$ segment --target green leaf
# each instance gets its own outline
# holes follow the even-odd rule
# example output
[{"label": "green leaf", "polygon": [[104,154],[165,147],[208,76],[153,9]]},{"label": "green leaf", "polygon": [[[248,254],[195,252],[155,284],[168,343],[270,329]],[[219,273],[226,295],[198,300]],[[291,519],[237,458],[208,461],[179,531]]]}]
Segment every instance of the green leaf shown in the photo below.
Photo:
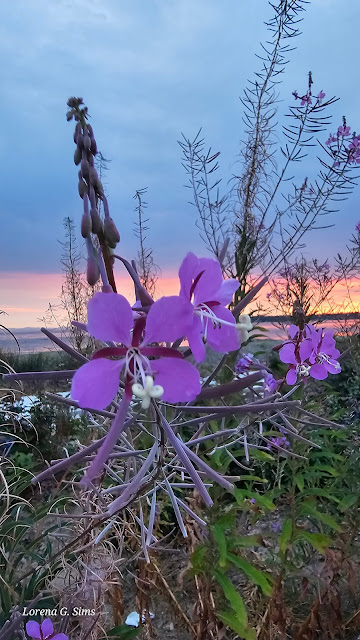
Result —
[{"label": "green leaf", "polygon": [[247,614],[244,602],[242,598],[232,583],[229,578],[219,571],[215,570],[214,573],[214,577],[221,587],[223,591],[225,596],[230,603],[232,608],[234,611],[239,622],[243,627],[247,627]]},{"label": "green leaf", "polygon": [[340,474],[338,470],[331,466],[322,464],[320,465],[317,464],[312,467],[313,471],[314,470],[324,471],[328,473],[334,477],[338,477]]},{"label": "green leaf", "polygon": [[245,481],[253,482],[264,483],[264,484],[270,482],[266,479],[262,478],[258,476],[250,475],[242,475],[238,477],[240,480]]},{"label": "green leaf", "polygon": [[272,501],[263,494],[260,494],[256,492],[245,489],[236,489],[232,492],[237,502],[241,505],[245,498],[255,499],[258,506],[262,507],[271,511],[276,509],[276,507]]},{"label": "green leaf", "polygon": [[293,528],[292,524],[292,520],[288,517],[284,522],[283,524],[282,531],[279,541],[280,547],[280,551],[283,555],[288,548],[288,544],[292,536]]},{"label": "green leaf", "polygon": [[329,545],[331,541],[330,537],[324,534],[320,533],[311,533],[306,531],[300,530],[296,532],[296,539],[304,539],[310,544],[318,551],[322,554],[324,554]]},{"label": "green leaf", "polygon": [[352,507],[353,506],[358,502],[359,498],[358,494],[356,493],[357,494],[352,494],[344,497],[341,501],[339,501],[338,507],[341,511],[345,511]]},{"label": "green leaf", "polygon": [[262,461],[274,461],[275,459],[274,457],[264,451],[255,449],[254,448],[251,452],[251,456],[256,459]]},{"label": "green leaf", "polygon": [[247,547],[260,546],[264,546],[263,538],[259,535],[249,535],[247,536],[237,536],[233,543],[233,546],[238,547]]},{"label": "green leaf", "polygon": [[336,503],[340,503],[340,501],[337,497],[332,494],[331,494],[325,490],[317,488],[309,488],[304,491],[304,495],[313,495],[319,497],[323,497]]},{"label": "green leaf", "polygon": [[304,503],[301,508],[301,513],[312,516],[316,518],[329,527],[337,532],[341,532],[341,527],[336,521],[330,514],[324,513],[316,509],[312,504],[308,503]]},{"label": "green leaf", "polygon": [[211,526],[211,530],[216,541],[219,553],[219,567],[226,567],[227,549],[227,543],[224,529],[217,523]]},{"label": "green leaf", "polygon": [[228,561],[243,571],[253,583],[260,587],[265,595],[269,597],[272,593],[272,586],[268,580],[268,575],[264,572],[255,568],[248,562],[242,558],[233,554],[229,553],[227,554]]},{"label": "green leaf", "polygon": [[256,633],[254,629],[250,629],[246,627],[238,620],[237,616],[233,612],[229,610],[217,612],[217,616],[221,621],[224,625],[228,627],[237,633],[239,637],[245,640],[256,640]]},{"label": "green leaf", "polygon": [[207,546],[201,545],[194,551],[191,557],[191,561],[193,569],[196,574],[200,573],[205,570],[207,562],[206,563],[207,557],[207,550],[208,552]]},{"label": "green leaf", "polygon": [[303,492],[304,488],[304,476],[301,474],[297,474],[294,479],[296,484],[300,491],[301,492]]}]

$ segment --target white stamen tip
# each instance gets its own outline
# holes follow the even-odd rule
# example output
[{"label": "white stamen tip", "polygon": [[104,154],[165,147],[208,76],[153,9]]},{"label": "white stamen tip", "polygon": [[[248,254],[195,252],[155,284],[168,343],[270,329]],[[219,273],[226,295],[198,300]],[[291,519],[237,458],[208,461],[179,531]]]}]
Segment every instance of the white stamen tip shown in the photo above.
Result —
[{"label": "white stamen tip", "polygon": [[143,409],[148,409],[150,405],[152,399],[159,399],[163,395],[164,391],[163,387],[159,385],[154,385],[153,377],[149,376],[145,376],[145,382],[144,386],[138,383],[134,383],[132,386],[132,390],[134,395],[142,400],[142,405],[141,405]]}]

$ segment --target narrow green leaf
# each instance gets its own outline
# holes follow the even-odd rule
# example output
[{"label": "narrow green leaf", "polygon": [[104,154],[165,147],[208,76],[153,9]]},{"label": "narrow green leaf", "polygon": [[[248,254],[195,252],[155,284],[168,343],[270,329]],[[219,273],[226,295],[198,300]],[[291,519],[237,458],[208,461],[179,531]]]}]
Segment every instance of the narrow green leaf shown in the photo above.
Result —
[{"label": "narrow green leaf", "polygon": [[295,475],[295,482],[300,491],[303,492],[304,488],[304,477],[302,474],[299,474]]},{"label": "narrow green leaf", "polygon": [[328,526],[332,529],[338,532],[341,532],[341,527],[336,521],[330,514],[324,513],[316,509],[313,505],[305,502],[302,506],[301,510],[304,514],[315,517],[323,523]]},{"label": "narrow green leaf", "polygon": [[267,574],[264,572],[255,568],[248,562],[242,558],[231,553],[227,554],[228,561],[243,571],[253,583],[259,586],[263,590],[264,595],[269,596],[272,594],[272,585],[269,583]]},{"label": "narrow green leaf", "polygon": [[211,530],[216,541],[219,553],[219,563],[220,567],[226,567],[227,547],[227,542],[224,529],[217,523],[211,526]]},{"label": "narrow green leaf", "polygon": [[247,627],[244,627],[238,619],[236,615],[231,611],[226,610],[224,611],[217,612],[217,616],[221,621],[224,625],[228,627],[237,633],[239,637],[245,640],[256,640],[256,634],[255,630]]},{"label": "narrow green leaf", "polygon": [[324,534],[320,533],[313,533],[301,530],[296,533],[296,539],[304,539],[310,544],[318,551],[322,554],[324,554],[329,545],[331,541],[330,537]]},{"label": "narrow green leaf", "polygon": [[292,521],[289,517],[283,522],[282,532],[279,540],[280,548],[281,553],[284,554],[288,547],[288,544],[291,538],[293,529],[292,525]]},{"label": "narrow green leaf", "polygon": [[244,602],[242,598],[232,583],[229,578],[219,571],[215,570],[214,573],[214,577],[221,587],[223,591],[225,596],[230,603],[232,608],[234,611],[238,620],[243,627],[247,627],[247,614]]}]

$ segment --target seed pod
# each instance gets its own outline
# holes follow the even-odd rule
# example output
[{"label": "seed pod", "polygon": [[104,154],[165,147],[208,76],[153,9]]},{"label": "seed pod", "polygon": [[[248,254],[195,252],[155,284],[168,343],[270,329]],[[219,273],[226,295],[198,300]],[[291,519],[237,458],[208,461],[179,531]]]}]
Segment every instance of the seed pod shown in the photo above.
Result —
[{"label": "seed pod", "polygon": [[83,137],[83,144],[85,149],[90,150],[91,144],[91,139],[89,135],[85,134]]},{"label": "seed pod", "polygon": [[74,161],[75,165],[79,165],[81,161],[82,157],[82,152],[79,147],[77,147],[74,153]]},{"label": "seed pod", "polygon": [[92,232],[96,234],[98,234],[102,229],[102,221],[99,214],[97,209],[95,208],[91,208],[90,213],[92,224]]},{"label": "seed pod", "polygon": [[98,193],[102,195],[104,191],[103,188],[103,186],[100,180],[98,179],[94,185]]},{"label": "seed pod", "polygon": [[97,263],[93,257],[89,257],[87,261],[87,281],[90,286],[94,286],[96,284],[100,277],[100,273],[99,268]]},{"label": "seed pod", "polygon": [[79,148],[82,149],[84,148],[84,137],[80,129],[80,133],[77,136],[76,142]]},{"label": "seed pod", "polygon": [[92,230],[92,220],[89,214],[84,213],[82,216],[81,223],[81,234],[83,238],[85,238],[89,237]]},{"label": "seed pod", "polygon": [[87,187],[86,183],[82,180],[79,180],[78,187],[79,194],[82,199],[84,195],[85,194],[87,193]]},{"label": "seed pod", "polygon": [[97,170],[94,168],[96,167],[90,167],[89,170],[89,178],[91,182],[92,182],[95,186],[98,180],[99,180]]},{"label": "seed pod", "polygon": [[85,179],[86,178],[89,176],[89,167],[90,167],[89,163],[87,159],[83,157],[81,161],[81,169],[82,175]]},{"label": "seed pod", "polygon": [[111,248],[115,248],[117,244],[120,240],[120,235],[112,218],[107,216],[104,221],[104,234],[106,242]]},{"label": "seed pod", "polygon": [[77,124],[76,124],[73,138],[75,143],[77,144],[78,140],[79,133],[80,135],[81,133],[81,125],[78,121]]}]

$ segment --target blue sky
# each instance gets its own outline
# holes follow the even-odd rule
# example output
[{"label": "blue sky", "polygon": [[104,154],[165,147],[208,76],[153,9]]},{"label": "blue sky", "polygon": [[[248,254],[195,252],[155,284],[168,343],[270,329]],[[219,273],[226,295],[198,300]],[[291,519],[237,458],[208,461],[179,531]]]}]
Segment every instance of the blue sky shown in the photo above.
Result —
[{"label": "blue sky", "polygon": [[[267,0],[120,0],[14,0],[3,5],[0,29],[0,47],[2,63],[1,139],[2,193],[0,205],[2,236],[0,272],[55,273],[59,271],[60,248],[57,240],[63,238],[62,221],[67,214],[79,223],[82,206],[77,195],[77,172],[72,160],[74,148],[72,137],[73,124],[65,122],[66,100],[71,95],[81,95],[88,106],[99,149],[112,161],[106,182],[111,212],[121,232],[121,251],[128,258],[135,256],[137,245],[132,230],[135,189],[148,186],[148,213],[151,220],[149,239],[154,249],[156,261],[165,270],[175,270],[187,250],[206,252],[197,233],[193,208],[188,203],[190,192],[183,187],[186,180],[177,143],[182,131],[191,138],[201,126],[208,145],[221,152],[221,170],[225,183],[236,169],[234,165],[243,131],[240,97],[246,81],[258,67],[259,42],[267,37],[263,21],[272,16]],[[293,101],[291,91],[305,92],[308,70],[312,69],[315,91],[322,89],[329,95],[342,98],[332,109],[335,131],[345,113],[350,126],[358,130],[358,33],[360,22],[360,0],[313,0],[304,14],[303,35],[298,39],[280,89],[281,111]],[[342,250],[360,216],[357,190],[334,218],[335,228],[308,239],[307,252],[317,252],[323,258]],[[311,175],[315,161],[305,161],[299,175]]]}]

